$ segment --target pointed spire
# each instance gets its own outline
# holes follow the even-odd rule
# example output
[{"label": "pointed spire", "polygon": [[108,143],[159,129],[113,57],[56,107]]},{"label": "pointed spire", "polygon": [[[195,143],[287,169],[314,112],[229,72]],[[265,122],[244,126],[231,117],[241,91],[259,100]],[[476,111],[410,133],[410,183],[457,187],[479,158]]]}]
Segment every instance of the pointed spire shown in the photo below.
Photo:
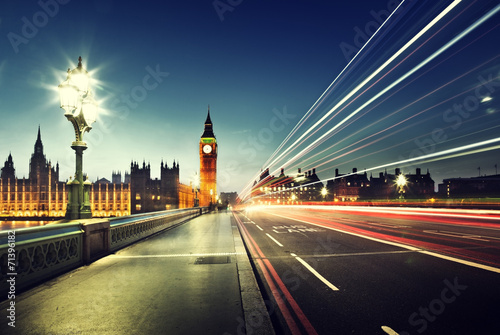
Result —
[{"label": "pointed spire", "polygon": [[205,123],[204,132],[201,137],[204,138],[215,138],[215,136],[213,132],[213,125],[210,116],[210,106],[208,106],[208,110],[207,117]]},{"label": "pointed spire", "polygon": [[208,109],[207,118],[205,122],[205,125],[209,124],[212,125],[212,122],[210,116],[210,105],[208,105]]},{"label": "pointed spire", "polygon": [[39,124],[38,130],[37,139],[34,146],[34,154],[41,157],[42,155],[43,157],[43,146],[41,138],[41,133],[40,126]]}]

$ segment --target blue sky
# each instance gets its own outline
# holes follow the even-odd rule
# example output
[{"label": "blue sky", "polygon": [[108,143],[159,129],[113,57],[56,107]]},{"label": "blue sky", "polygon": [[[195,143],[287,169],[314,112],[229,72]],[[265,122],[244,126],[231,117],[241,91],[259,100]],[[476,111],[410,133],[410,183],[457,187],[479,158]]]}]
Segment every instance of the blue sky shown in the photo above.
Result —
[{"label": "blue sky", "polygon": [[[154,1],[138,2],[54,0],[37,2],[6,0],[0,4],[0,157],[1,163],[12,153],[18,177],[28,176],[29,160],[40,124],[46,157],[54,163],[59,162],[63,181],[74,173],[73,129],[58,105],[57,85],[64,80],[66,68],[75,68],[79,56],[83,57],[83,64],[92,75],[95,95],[100,102],[101,112],[91,132],[84,135],[89,147],[84,156],[84,170],[92,180],[102,177],[110,179],[112,171],[129,171],[131,160],[151,162],[152,177],[158,177],[161,159],[171,165],[173,160],[180,162],[182,182],[187,183],[199,168],[198,145],[209,104],[219,147],[219,191],[238,191],[255,176],[278,146],[347,64],[352,56],[346,46],[357,49],[366,38],[363,33],[379,26],[389,9],[395,8],[399,1],[354,0],[346,2],[322,1]],[[432,105],[431,100],[442,100],[467,86],[473,87],[479,76],[499,75],[498,59],[478,67],[499,53],[498,28],[493,28],[500,18],[496,15],[474,32],[474,37],[493,29],[475,44],[431,71],[378,107],[381,111],[368,113],[326,143],[340,142],[356,132],[408,102],[422,95],[475,67],[479,68],[434,95],[419,110]],[[465,125],[449,128],[458,123],[456,114],[445,113],[452,101],[433,114],[428,114],[409,128],[363,149],[374,152],[411,138],[407,145],[362,158],[361,150],[323,165],[321,179],[330,176],[336,167],[344,171],[374,167],[409,156],[419,143],[428,143],[434,128],[443,129],[448,137],[465,139],[450,143],[450,147],[494,137],[499,118],[497,106],[498,86],[493,86],[492,99],[486,116],[477,120],[473,117],[461,118]],[[406,1],[411,4],[404,21],[397,23],[375,46],[299,130],[304,131],[350,89],[452,1]],[[378,83],[378,90],[387,85],[495,6],[495,1],[479,0],[424,48],[415,53],[414,63],[406,63]],[[457,169],[457,159],[422,164],[422,169],[429,168],[437,180],[448,177],[477,175],[476,167],[482,165],[484,173],[493,173],[499,150],[460,158],[464,169]],[[318,163],[299,156],[286,170],[295,171],[297,167],[311,168]],[[368,128],[356,136],[363,138],[380,130]],[[377,124],[393,125],[398,119],[390,118]],[[460,4],[450,15],[458,14],[466,5]],[[475,39],[470,35],[461,42],[463,46]],[[271,169],[278,169],[285,162],[277,162]],[[463,102],[467,95],[455,98]],[[336,123],[334,119],[323,130]]]}]

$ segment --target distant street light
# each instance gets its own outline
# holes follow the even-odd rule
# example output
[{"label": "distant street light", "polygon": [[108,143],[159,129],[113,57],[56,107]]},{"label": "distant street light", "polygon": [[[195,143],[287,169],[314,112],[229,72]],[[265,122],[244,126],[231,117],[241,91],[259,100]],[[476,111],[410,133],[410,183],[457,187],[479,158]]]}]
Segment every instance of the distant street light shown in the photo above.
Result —
[{"label": "distant street light", "polygon": [[407,180],[405,176],[403,174],[399,174],[396,180],[396,184],[398,187],[399,195],[399,199],[403,199],[404,197],[403,192],[404,194],[404,188],[407,184]]},{"label": "distant street light", "polygon": [[323,201],[325,201],[325,198],[327,194],[327,190],[326,187],[323,187],[321,191],[321,194],[323,198]]},{"label": "distant street light", "polygon": [[94,98],[89,84],[90,80],[88,72],[82,66],[81,57],[79,57],[78,67],[72,70],[68,69],[67,79],[59,85],[60,105],[65,111],[65,116],[73,125],[75,132],[75,141],[72,142],[71,148],[75,150],[76,158],[76,169],[74,179],[68,182],[68,202],[66,212],[66,218],[71,220],[80,219],[91,218],[92,214],[90,200],[89,196],[91,183],[87,180],[83,181],[83,151],[87,149],[87,145],[83,140],[83,133],[92,129],[91,125],[96,121],[98,106]]}]

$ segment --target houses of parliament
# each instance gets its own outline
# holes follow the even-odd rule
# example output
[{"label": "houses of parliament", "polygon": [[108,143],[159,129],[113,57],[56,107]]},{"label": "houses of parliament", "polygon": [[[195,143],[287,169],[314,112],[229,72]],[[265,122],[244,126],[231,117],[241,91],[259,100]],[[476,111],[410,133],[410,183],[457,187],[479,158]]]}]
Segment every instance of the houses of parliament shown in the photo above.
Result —
[{"label": "houses of parliament", "polygon": [[[209,110],[200,141],[199,149],[200,161],[200,185],[186,185],[179,182],[180,163],[174,161],[171,167],[162,161],[160,168],[160,179],[151,179],[151,164],[132,162],[130,168],[130,174],[126,173],[123,179],[120,173],[113,172],[111,182],[103,178],[91,184],[90,199],[93,217],[123,216],[132,214],[163,210],[201,206],[209,206],[216,198],[216,179],[217,145]],[[44,154],[41,132],[39,126],[33,154],[31,155],[28,178],[16,178],[13,158],[10,153],[1,170],[0,179],[0,216],[9,217],[65,217],[68,198],[68,191],[67,182],[59,181],[59,164],[53,165]]]}]

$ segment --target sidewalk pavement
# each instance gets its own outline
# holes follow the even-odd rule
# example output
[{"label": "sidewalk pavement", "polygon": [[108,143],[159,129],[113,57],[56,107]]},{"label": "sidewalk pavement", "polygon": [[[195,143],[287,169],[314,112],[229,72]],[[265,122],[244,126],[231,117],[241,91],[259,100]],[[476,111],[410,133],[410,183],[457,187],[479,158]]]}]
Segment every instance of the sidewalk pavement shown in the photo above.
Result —
[{"label": "sidewalk pavement", "polygon": [[259,334],[275,334],[259,290],[234,218],[230,212],[200,216],[178,227],[149,238],[85,266],[79,268],[16,296],[15,302],[16,312],[15,329],[8,325],[7,313],[8,301],[0,303],[0,334],[209,334],[231,335],[236,334]]}]

